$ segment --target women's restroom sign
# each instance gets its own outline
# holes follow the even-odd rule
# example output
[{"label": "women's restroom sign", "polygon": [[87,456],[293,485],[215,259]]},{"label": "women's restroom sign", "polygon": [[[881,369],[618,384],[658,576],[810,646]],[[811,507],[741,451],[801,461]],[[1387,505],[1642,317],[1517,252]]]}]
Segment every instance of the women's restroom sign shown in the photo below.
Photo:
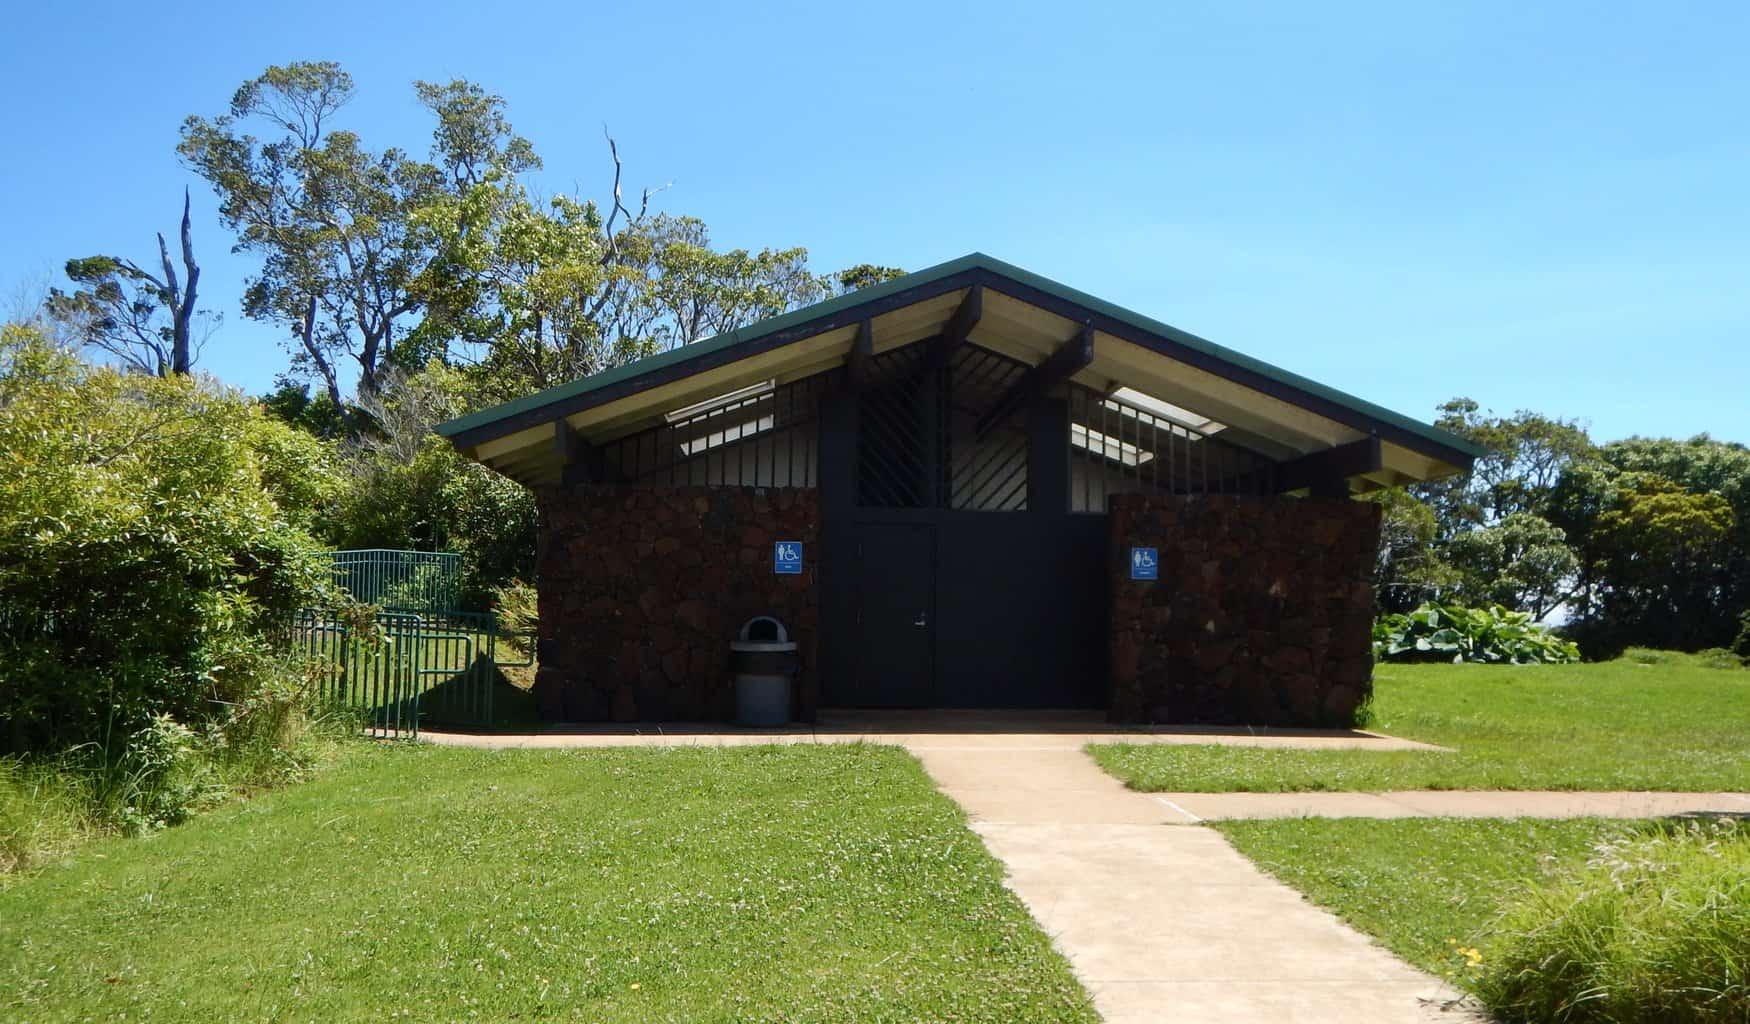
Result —
[{"label": "women's restroom sign", "polygon": [[1132,547],[1130,554],[1130,580],[1158,580],[1158,553],[1155,547]]}]

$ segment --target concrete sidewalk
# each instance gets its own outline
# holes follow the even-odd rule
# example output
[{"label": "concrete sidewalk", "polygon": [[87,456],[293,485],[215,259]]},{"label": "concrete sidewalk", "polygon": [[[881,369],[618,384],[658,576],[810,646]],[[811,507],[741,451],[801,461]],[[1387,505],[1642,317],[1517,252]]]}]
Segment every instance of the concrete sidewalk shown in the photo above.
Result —
[{"label": "concrete sidewalk", "polygon": [[1161,800],[1126,790],[1078,750],[1034,750],[928,746],[913,749],[943,790],[966,809],[976,830],[1008,869],[1008,882],[1070,961],[1109,1024],[1164,1021],[1380,1023],[1483,1020],[1459,1004],[1455,990],[1402,962],[1255,867],[1212,829],[1166,826],[1179,818]]},{"label": "concrete sidewalk", "polygon": [[1100,712],[1011,712],[993,711],[863,712],[823,711],[818,722],[771,729],[749,729],[721,723],[597,723],[554,726],[523,734],[421,731],[420,738],[432,743],[493,748],[558,748],[615,746],[736,745],[867,742],[900,745],[912,750],[941,747],[1079,751],[1088,742],[1236,746],[1310,750],[1339,749],[1441,751],[1443,747],[1359,730],[1240,728],[1185,726],[1133,726],[1108,723]]},{"label": "concrete sidewalk", "polygon": [[1521,817],[1550,818],[1592,817],[1634,819],[1710,814],[1750,815],[1750,794],[1728,793],[1509,791],[1391,791],[1383,792],[1251,793],[1149,793],[1169,811],[1168,821],[1184,824],[1213,820],[1313,817],[1403,818],[1418,817],[1489,818]]}]

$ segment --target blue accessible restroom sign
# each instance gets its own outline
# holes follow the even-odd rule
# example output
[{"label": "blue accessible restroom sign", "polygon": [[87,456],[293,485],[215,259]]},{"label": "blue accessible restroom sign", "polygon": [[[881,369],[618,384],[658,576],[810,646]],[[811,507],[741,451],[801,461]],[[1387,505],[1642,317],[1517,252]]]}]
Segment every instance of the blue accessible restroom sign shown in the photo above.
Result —
[{"label": "blue accessible restroom sign", "polygon": [[1158,553],[1155,547],[1132,547],[1130,554],[1130,580],[1158,580]]},{"label": "blue accessible restroom sign", "polygon": [[774,543],[773,564],[773,573],[778,574],[801,574],[803,563],[803,546],[800,542],[790,541],[778,541]]}]

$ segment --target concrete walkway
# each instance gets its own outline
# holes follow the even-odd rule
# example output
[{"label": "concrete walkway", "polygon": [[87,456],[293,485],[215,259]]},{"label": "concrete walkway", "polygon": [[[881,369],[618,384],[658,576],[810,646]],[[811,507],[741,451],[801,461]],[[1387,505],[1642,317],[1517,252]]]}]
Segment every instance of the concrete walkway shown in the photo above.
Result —
[{"label": "concrete walkway", "polygon": [[943,790],[965,808],[986,845],[1008,867],[1008,882],[1068,958],[1109,1024],[1149,1021],[1380,1023],[1481,1020],[1457,1004],[1458,993],[1393,956],[1256,868],[1212,829],[1163,827],[1177,817],[1162,801],[1126,790],[1079,751],[928,746],[914,750]]},{"label": "concrete walkway", "polygon": [[1489,818],[1516,817],[1553,818],[1588,817],[1638,819],[1710,814],[1750,815],[1750,794],[1611,791],[1391,791],[1381,792],[1257,793],[1151,793],[1172,812],[1169,820],[1186,825],[1211,820],[1313,817],[1403,818],[1416,817]]}]

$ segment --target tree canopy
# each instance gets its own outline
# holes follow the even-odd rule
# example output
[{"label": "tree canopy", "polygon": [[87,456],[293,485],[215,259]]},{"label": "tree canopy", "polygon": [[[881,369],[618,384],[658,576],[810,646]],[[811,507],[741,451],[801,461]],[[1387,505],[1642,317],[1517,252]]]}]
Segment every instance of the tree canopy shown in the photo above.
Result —
[{"label": "tree canopy", "polygon": [[1750,448],[1701,436],[1685,440],[1636,438],[1596,446],[1579,425],[1522,410],[1508,417],[1491,415],[1470,399],[1456,399],[1442,406],[1440,424],[1486,448],[1469,475],[1377,497],[1386,509],[1380,576],[1381,606],[1399,612],[1428,599],[1480,606],[1497,604],[1559,621],[1593,653],[1606,653],[1631,644],[1694,649],[1732,644],[1750,607]]}]

